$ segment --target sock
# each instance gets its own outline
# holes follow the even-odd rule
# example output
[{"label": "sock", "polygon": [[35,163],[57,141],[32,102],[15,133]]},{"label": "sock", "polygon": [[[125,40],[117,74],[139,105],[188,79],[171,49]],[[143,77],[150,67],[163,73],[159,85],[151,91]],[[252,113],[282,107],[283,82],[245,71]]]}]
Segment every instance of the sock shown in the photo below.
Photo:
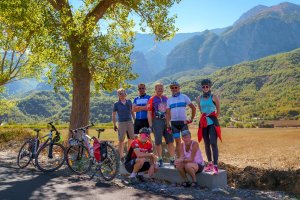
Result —
[{"label": "sock", "polygon": [[158,160],[162,160],[162,157],[159,157]]},{"label": "sock", "polygon": [[171,159],[169,160],[174,161],[175,160],[175,156],[169,158]]},{"label": "sock", "polygon": [[136,177],[136,173],[134,172],[132,172],[130,176],[130,178]]}]

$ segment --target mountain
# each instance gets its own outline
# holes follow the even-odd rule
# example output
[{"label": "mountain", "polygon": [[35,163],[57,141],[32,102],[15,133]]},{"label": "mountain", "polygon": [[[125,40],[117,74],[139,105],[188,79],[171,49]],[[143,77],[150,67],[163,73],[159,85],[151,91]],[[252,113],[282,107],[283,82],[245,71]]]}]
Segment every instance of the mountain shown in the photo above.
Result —
[{"label": "mountain", "polygon": [[[181,92],[187,94],[193,102],[200,93],[201,80],[208,77],[214,82],[212,90],[214,94],[218,95],[220,99],[222,116],[221,121],[223,125],[229,123],[230,119],[247,122],[262,118],[267,120],[290,119],[300,119],[300,48],[293,51],[266,57],[255,61],[241,63],[233,66],[220,69],[209,75],[200,70],[195,69],[188,72],[163,78],[160,81],[164,83],[166,88],[165,93],[170,96],[170,92],[168,85],[171,80],[179,80],[181,87]],[[19,123],[31,123],[46,122],[52,120],[64,122],[68,122],[71,109],[71,101],[69,95],[65,93],[55,93],[52,91],[35,91],[27,93],[25,98],[18,100],[16,108],[7,115],[0,116],[0,121]],[[111,122],[112,105],[116,99],[115,92],[109,95],[95,96],[91,97],[91,121],[99,123]],[[137,88],[134,87],[128,90],[128,98],[132,100],[137,94]],[[148,94],[153,94],[155,82],[146,84]]]},{"label": "mountain", "polygon": [[257,6],[256,6],[240,16],[240,18],[233,24],[238,24],[248,20],[249,19],[253,18],[254,17],[260,13],[260,12],[265,10],[269,7],[263,5],[259,5]]},{"label": "mountain", "polygon": [[149,68],[148,63],[145,57],[144,53],[137,51],[131,55],[132,65],[132,70],[133,72],[138,74],[139,76],[138,78],[133,81],[131,81],[131,83],[136,84],[140,82],[142,82],[146,83],[152,81],[153,81],[153,71]]},{"label": "mountain", "polygon": [[290,51],[300,47],[300,6],[290,3],[283,3],[278,5],[269,7],[263,6],[258,6],[241,16],[239,20],[219,35],[207,30],[201,35],[195,36],[181,43],[174,48],[167,57],[166,68],[158,74],[157,78],[162,77],[163,74],[168,74],[187,70],[213,66],[218,67],[223,67],[239,63],[245,61],[249,61],[261,58],[270,55],[278,53]]},{"label": "mountain", "polygon": [[195,99],[200,93],[199,88],[202,79],[209,77],[214,82],[212,90],[220,98],[223,121],[229,121],[230,117],[242,121],[250,121],[254,118],[272,119],[276,120],[281,119],[300,119],[300,48],[290,52],[279,54],[263,58],[255,61],[247,62],[232,66],[223,68],[208,76],[202,76],[195,79],[182,83],[182,92],[187,94],[191,99]]},{"label": "mountain", "polygon": [[10,95],[8,96],[15,95],[20,93],[24,93],[35,89],[38,84],[39,84],[38,81],[32,78],[31,79],[27,79],[17,80],[9,83],[5,85],[6,89],[6,94],[4,95]]}]

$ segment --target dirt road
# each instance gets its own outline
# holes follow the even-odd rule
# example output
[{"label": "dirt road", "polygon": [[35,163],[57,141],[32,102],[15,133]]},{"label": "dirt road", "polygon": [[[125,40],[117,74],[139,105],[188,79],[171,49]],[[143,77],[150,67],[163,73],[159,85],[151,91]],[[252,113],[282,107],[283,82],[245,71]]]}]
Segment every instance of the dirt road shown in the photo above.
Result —
[{"label": "dirt road", "polygon": [[79,177],[75,175],[70,175],[67,169],[61,169],[56,172],[47,174],[39,172],[30,166],[29,169],[20,169],[15,165],[15,161],[13,157],[9,157],[1,153],[0,156],[0,200],[31,199],[103,199],[107,200],[124,199],[155,199],[174,199],[172,198],[167,198],[161,195],[142,191],[132,188],[126,188],[118,187],[117,185],[109,183],[98,182],[94,180],[89,180],[88,177]]}]

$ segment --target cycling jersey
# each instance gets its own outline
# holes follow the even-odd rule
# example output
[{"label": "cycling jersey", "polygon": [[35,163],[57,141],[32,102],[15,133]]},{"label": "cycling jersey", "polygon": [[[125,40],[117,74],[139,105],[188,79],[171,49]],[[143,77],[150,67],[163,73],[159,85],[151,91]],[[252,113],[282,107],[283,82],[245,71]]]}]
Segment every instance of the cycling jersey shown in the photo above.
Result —
[{"label": "cycling jersey", "polygon": [[186,114],[186,106],[190,104],[191,102],[190,98],[185,95],[186,94],[181,94],[175,97],[173,96],[168,99],[167,104],[167,108],[169,108],[171,113],[171,121],[184,121],[187,119]]},{"label": "cycling jersey", "polygon": [[135,155],[134,149],[139,149],[141,152],[146,153],[146,152],[151,153],[153,150],[151,142],[147,141],[148,142],[142,143],[139,139],[135,139],[131,144],[126,158],[126,162],[124,163],[126,163],[135,158],[137,158],[136,153]]},{"label": "cycling jersey", "polygon": [[[146,95],[139,96],[134,99],[133,104],[137,106],[146,106],[148,101],[151,97],[151,96],[144,94]],[[147,111],[145,110],[141,110],[143,111],[136,112],[136,119],[147,119]]]}]

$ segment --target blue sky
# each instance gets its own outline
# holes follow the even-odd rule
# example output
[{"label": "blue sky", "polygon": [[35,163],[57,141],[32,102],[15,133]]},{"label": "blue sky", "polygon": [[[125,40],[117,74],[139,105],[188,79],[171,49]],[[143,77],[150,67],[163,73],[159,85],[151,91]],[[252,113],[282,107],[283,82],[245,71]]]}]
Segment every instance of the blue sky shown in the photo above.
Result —
[{"label": "blue sky", "polygon": [[[221,28],[232,25],[241,15],[250,9],[258,5],[272,6],[287,1],[277,0],[182,0],[179,4],[175,5],[171,10],[171,14],[177,14],[178,17],[176,22],[179,32],[195,32],[202,31],[208,29]],[[300,5],[300,0],[291,0],[287,2],[294,3]]]},{"label": "blue sky", "polygon": [[[208,29],[221,28],[226,27],[231,25],[244,13],[250,9],[258,5],[272,6],[287,1],[279,0],[182,0],[180,3],[173,6],[170,11],[170,14],[177,14],[178,17],[176,21],[176,25],[179,29],[178,33],[191,32],[199,32]],[[76,8],[79,4],[80,0],[69,0]],[[294,3],[300,5],[300,0],[289,0],[288,2]],[[139,32],[138,26],[136,29]]]}]

